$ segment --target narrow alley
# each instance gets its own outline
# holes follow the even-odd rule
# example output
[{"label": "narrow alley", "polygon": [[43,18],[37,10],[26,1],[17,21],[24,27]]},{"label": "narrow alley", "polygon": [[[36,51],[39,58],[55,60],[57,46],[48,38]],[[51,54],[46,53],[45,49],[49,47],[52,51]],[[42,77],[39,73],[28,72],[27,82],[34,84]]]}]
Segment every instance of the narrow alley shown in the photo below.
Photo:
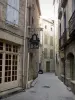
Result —
[{"label": "narrow alley", "polygon": [[69,91],[65,85],[58,79],[58,77],[53,74],[49,73],[45,73],[47,74],[40,74],[37,79],[36,79],[34,83],[32,83],[32,87],[34,84],[34,87],[30,88],[32,89],[29,89],[25,92],[20,93],[15,95],[13,95],[7,98],[3,99],[4,100],[75,100],[73,98],[74,96],[71,91]]}]

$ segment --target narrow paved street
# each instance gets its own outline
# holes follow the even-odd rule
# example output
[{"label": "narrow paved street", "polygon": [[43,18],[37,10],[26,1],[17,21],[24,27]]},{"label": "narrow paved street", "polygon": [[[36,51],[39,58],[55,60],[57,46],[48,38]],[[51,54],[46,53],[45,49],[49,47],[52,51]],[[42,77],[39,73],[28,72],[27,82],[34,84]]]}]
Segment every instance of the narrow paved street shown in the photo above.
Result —
[{"label": "narrow paved street", "polygon": [[71,91],[68,91],[67,87],[57,78],[58,77],[53,74],[42,74],[40,75],[39,76],[35,85],[35,86],[25,92],[20,93],[4,99],[2,100],[75,100],[73,98],[74,96]]}]

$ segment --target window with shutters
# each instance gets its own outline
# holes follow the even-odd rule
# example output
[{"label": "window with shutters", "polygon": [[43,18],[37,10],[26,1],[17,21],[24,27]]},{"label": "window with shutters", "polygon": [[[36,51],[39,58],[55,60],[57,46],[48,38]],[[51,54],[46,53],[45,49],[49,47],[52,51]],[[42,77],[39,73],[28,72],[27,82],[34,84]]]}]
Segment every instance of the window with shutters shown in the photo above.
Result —
[{"label": "window with shutters", "polygon": [[47,29],[47,25],[45,25],[45,29]]},{"label": "window with shutters", "polygon": [[44,58],[47,58],[47,48],[44,48]]},{"label": "window with shutters", "polygon": [[48,40],[46,33],[44,36],[44,43],[47,44]]},{"label": "window with shutters", "polygon": [[19,18],[19,0],[8,0],[7,11],[7,16],[6,14],[7,19],[6,17],[7,23],[12,24],[10,23],[15,24],[17,24],[18,26]]},{"label": "window with shutters", "polygon": [[51,49],[50,52],[50,59],[53,59],[53,49]]},{"label": "window with shutters", "polygon": [[51,26],[51,30],[52,32],[52,28]]},{"label": "window with shutters", "polygon": [[50,36],[50,45],[53,46],[53,36]]}]

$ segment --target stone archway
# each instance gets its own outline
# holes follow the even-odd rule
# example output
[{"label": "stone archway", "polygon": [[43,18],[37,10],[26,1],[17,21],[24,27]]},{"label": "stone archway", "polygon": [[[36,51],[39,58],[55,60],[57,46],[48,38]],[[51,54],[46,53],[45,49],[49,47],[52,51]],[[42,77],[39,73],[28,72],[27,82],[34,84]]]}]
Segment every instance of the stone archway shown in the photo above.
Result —
[{"label": "stone archway", "polygon": [[67,72],[69,76],[73,81],[74,77],[74,57],[73,53],[68,53],[67,58],[67,62],[68,64],[67,68]]}]

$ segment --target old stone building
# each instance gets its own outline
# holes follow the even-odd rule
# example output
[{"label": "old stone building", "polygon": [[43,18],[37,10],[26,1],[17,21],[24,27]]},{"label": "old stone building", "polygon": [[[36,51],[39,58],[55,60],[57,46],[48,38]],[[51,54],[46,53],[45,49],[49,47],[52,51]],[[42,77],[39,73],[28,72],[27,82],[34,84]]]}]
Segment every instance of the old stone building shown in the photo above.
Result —
[{"label": "old stone building", "polygon": [[[29,49],[28,44],[29,43],[28,39],[31,38],[32,34],[31,32],[30,34],[30,29],[28,28],[36,28],[38,27],[40,11],[39,2],[38,0],[0,0],[0,95],[7,93],[24,88],[25,89],[28,83],[28,77],[29,79],[30,80],[37,77],[36,73],[38,68],[38,50],[33,50]],[[35,71],[32,71],[32,67],[33,69]],[[29,70],[29,75],[28,73]],[[33,77],[32,75],[33,73]]]},{"label": "old stone building", "polygon": [[[40,33],[39,27],[40,29],[39,24],[39,20],[41,13],[40,9],[39,0],[29,0],[28,7],[28,17],[29,15],[28,20],[27,27],[28,25],[27,29],[28,27],[28,33],[27,37],[29,38],[32,37],[33,34],[37,34],[39,38],[39,31]],[[27,78],[28,84],[34,79],[38,76],[38,72],[39,62],[39,48],[37,49],[32,49],[28,48],[28,53],[26,54],[27,56],[26,58],[28,63],[27,62],[28,68],[28,80]],[[27,58],[28,57],[28,60]],[[29,88],[29,85],[28,86]]]},{"label": "old stone building", "polygon": [[40,25],[43,29],[43,32],[40,33],[40,43],[39,56],[39,60],[40,68],[45,72],[54,72],[55,70],[55,49],[54,36],[55,38],[54,31],[54,21],[52,20],[48,20],[41,18],[40,21]]},{"label": "old stone building", "polygon": [[58,3],[59,4],[58,8],[58,12],[59,26],[58,25],[59,29],[58,28],[59,32],[59,52],[60,62],[59,60],[60,68],[60,73],[59,77],[60,77],[63,82],[64,80],[64,82],[68,87],[69,85],[74,93],[75,93],[75,70],[74,72],[75,68],[75,34],[74,36],[75,28],[75,19],[74,21],[75,17],[75,0],[59,0]]},{"label": "old stone building", "polygon": [[58,4],[59,4],[58,0],[53,0],[54,12],[54,26],[55,40],[55,73],[58,77],[60,75],[60,71],[59,60],[59,39],[58,26],[59,28],[58,23]]}]

